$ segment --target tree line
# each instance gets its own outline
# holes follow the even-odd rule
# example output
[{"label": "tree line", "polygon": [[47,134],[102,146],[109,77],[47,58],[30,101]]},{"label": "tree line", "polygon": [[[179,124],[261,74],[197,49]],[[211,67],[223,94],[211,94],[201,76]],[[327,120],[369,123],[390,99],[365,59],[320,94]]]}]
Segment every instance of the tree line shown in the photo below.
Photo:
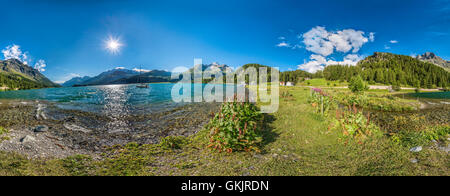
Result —
[{"label": "tree line", "polygon": [[32,89],[42,88],[49,87],[45,85],[26,78],[17,74],[10,74],[0,73],[0,87],[7,87],[10,89],[21,89],[19,90]]},{"label": "tree line", "polygon": [[323,71],[318,71],[317,73],[313,74],[301,70],[282,72],[279,80],[286,82],[294,82],[296,83],[305,78],[324,78],[333,81],[350,81],[353,76],[360,76],[370,84],[375,84],[377,83],[389,85],[404,86],[410,86],[418,88],[432,88],[441,87],[445,88],[450,86],[450,72],[434,64],[418,60],[409,56],[386,53],[376,53],[359,62],[356,66],[344,65],[330,65],[325,67]]}]

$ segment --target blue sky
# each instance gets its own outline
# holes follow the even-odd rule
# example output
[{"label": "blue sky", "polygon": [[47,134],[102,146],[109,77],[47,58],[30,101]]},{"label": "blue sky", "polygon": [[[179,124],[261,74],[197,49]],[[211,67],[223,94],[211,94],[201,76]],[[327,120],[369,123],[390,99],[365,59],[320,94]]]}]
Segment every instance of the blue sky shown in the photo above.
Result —
[{"label": "blue sky", "polygon": [[[432,51],[446,59],[450,59],[450,0],[421,1],[411,0],[384,1],[386,0],[368,1],[337,0],[333,1],[271,1],[263,0],[253,1],[235,0],[219,1],[142,1],[134,0],[122,1],[116,0],[80,1],[34,0],[0,0],[1,13],[0,49],[10,54],[14,45],[20,46],[21,52],[26,54],[27,64],[34,66],[40,59],[45,66],[44,74],[54,81],[63,81],[77,75],[85,75],[94,76],[106,70],[120,67],[170,70],[178,66],[191,66],[195,58],[202,58],[204,63],[218,62],[235,67],[248,63],[258,63],[278,67],[282,70],[294,70],[299,68],[320,68],[332,62],[356,61],[377,51],[411,55]],[[123,45],[118,54],[113,54],[106,49],[104,42],[110,36],[118,38]],[[318,47],[305,38],[308,32],[314,36],[321,36],[317,32],[325,32],[326,36]],[[324,46],[331,46],[332,53],[322,51]],[[357,46],[344,47],[358,42]],[[333,41],[330,36],[337,38]]]}]

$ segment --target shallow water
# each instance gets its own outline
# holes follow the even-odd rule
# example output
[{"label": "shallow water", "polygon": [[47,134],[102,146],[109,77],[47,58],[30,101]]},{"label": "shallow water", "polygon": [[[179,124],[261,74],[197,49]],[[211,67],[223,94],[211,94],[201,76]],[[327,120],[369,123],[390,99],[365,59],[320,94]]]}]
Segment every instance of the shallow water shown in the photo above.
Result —
[{"label": "shallow water", "polygon": [[[149,88],[137,88],[136,84],[120,85],[107,85],[99,86],[77,87],[55,88],[27,90],[0,92],[0,99],[40,100],[55,102],[62,109],[78,110],[88,112],[93,112],[106,115],[115,118],[120,118],[124,115],[131,114],[138,114],[166,111],[176,107],[185,105],[188,103],[177,103],[172,100],[171,93],[172,87],[176,84],[168,83],[156,83],[149,84]],[[203,85],[201,84],[192,84],[195,85]],[[194,89],[194,85],[190,88]]]}]

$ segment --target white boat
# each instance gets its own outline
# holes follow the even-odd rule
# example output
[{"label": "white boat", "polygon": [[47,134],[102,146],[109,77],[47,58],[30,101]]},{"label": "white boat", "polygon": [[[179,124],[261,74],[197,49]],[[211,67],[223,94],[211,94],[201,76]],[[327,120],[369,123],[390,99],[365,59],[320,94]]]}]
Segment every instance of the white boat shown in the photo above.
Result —
[{"label": "white boat", "polygon": [[141,78],[141,74],[142,68],[140,67],[139,71],[138,84],[135,86],[138,88],[149,88],[149,85],[147,84],[141,84],[140,80]]}]

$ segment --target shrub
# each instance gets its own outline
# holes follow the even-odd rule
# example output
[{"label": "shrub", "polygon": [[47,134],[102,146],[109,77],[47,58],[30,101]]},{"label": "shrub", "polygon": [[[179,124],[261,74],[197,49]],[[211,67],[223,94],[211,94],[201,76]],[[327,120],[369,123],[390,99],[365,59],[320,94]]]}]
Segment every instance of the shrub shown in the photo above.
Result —
[{"label": "shrub", "polygon": [[396,92],[401,91],[401,87],[398,85],[392,85],[392,90],[396,91],[398,91]]},{"label": "shrub", "polygon": [[358,75],[359,76],[352,77],[349,83],[349,88],[352,92],[357,93],[365,91],[369,89],[369,87],[367,83]]},{"label": "shrub", "polygon": [[236,151],[251,151],[253,150],[258,151],[258,144],[262,141],[262,137],[260,135],[260,129],[263,118],[257,107],[253,103],[243,102],[239,103],[235,101],[223,103],[219,113],[218,112],[206,127],[210,131],[209,136],[210,141],[208,147],[219,152],[223,152],[224,151],[230,153]]},{"label": "shrub", "polygon": [[381,130],[375,123],[371,122],[369,113],[366,118],[366,116],[354,106],[349,108],[349,110],[343,112],[339,110],[336,111],[336,122],[339,130],[342,131],[342,139],[347,140],[354,139],[361,143],[365,140],[373,136],[381,136],[382,134]]},{"label": "shrub", "polygon": [[415,92],[418,93],[420,93],[420,88],[415,88]]},{"label": "shrub", "polygon": [[308,99],[307,101],[314,107],[317,113],[321,113],[322,111],[321,105],[323,100],[323,113],[326,115],[329,110],[333,108],[334,108],[335,104],[333,103],[335,103],[332,97],[326,93],[321,89],[312,89],[312,91],[313,91],[311,95]]}]

